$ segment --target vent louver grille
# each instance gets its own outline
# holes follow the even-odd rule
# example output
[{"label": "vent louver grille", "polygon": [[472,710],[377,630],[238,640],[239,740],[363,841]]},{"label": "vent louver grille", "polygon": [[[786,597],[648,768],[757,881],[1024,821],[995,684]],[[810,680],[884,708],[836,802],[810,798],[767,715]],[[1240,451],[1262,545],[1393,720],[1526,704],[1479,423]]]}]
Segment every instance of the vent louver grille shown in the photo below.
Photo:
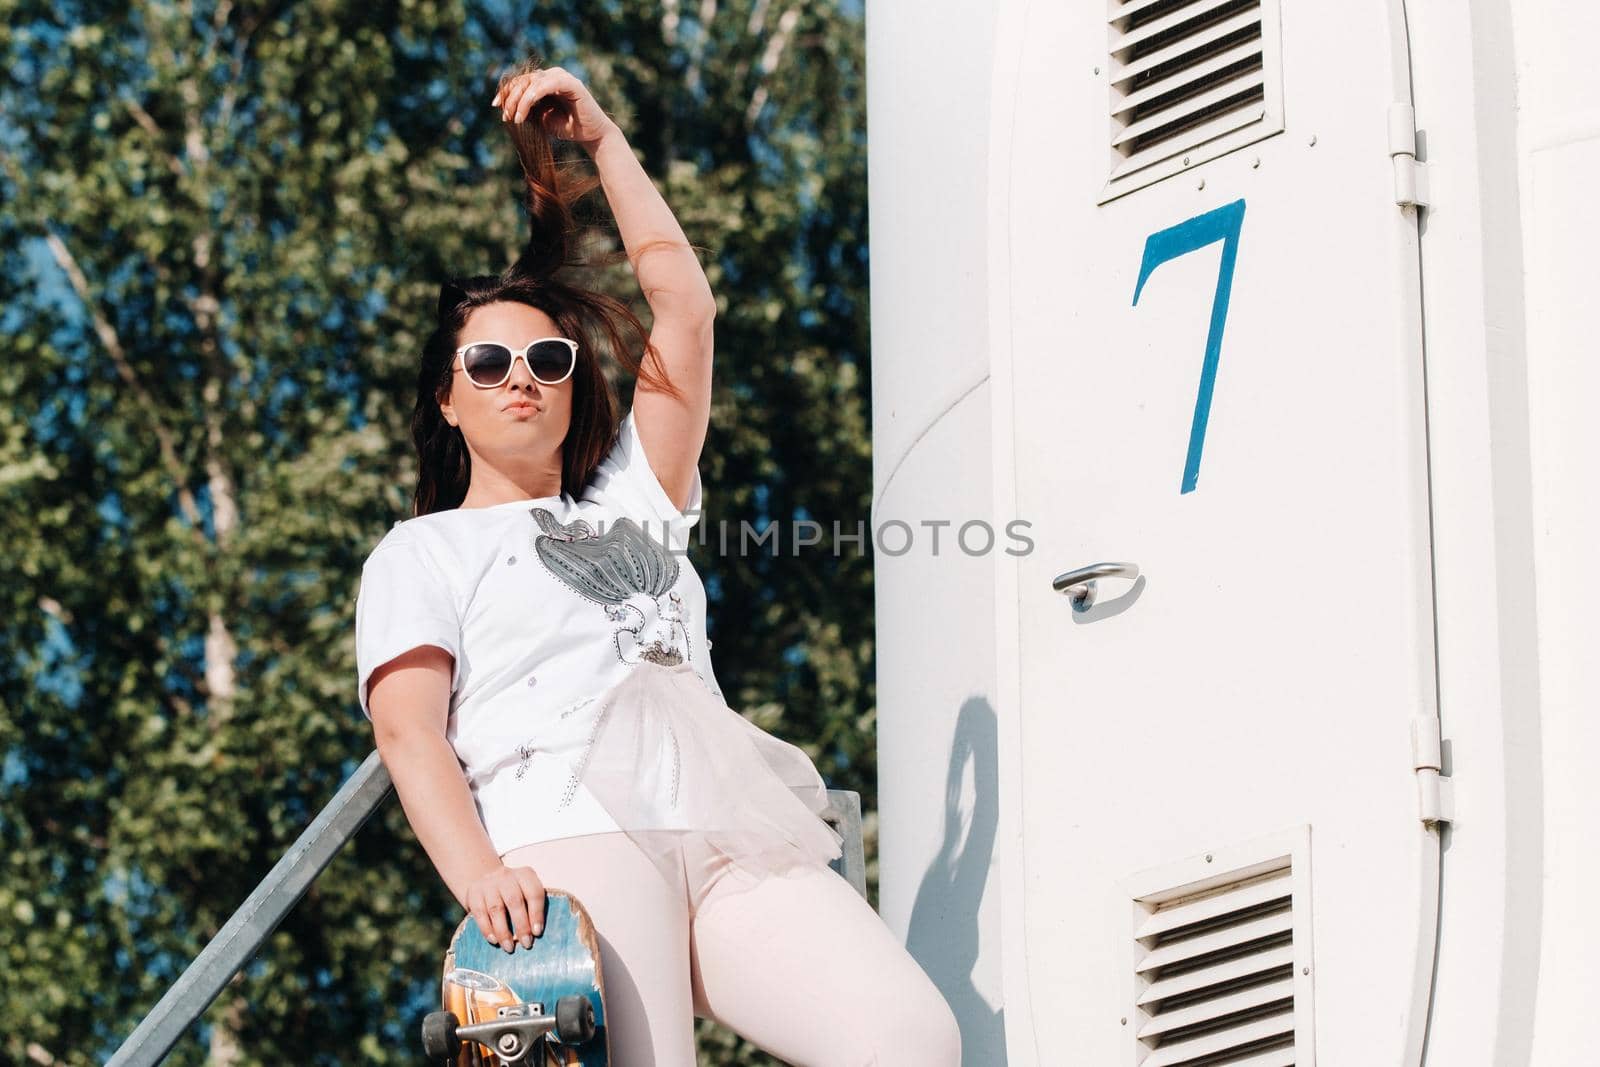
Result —
[{"label": "vent louver grille", "polygon": [[1111,139],[1111,169],[1101,202],[1283,129],[1278,68],[1277,0],[1110,0],[1109,62]]},{"label": "vent louver grille", "polygon": [[1168,871],[1177,878],[1135,898],[1133,1008],[1127,1021],[1135,1048],[1132,1062],[1140,1067],[1300,1067],[1310,1064],[1310,965],[1307,845],[1232,855],[1227,863],[1212,863],[1209,853],[1198,870],[1191,860]]}]

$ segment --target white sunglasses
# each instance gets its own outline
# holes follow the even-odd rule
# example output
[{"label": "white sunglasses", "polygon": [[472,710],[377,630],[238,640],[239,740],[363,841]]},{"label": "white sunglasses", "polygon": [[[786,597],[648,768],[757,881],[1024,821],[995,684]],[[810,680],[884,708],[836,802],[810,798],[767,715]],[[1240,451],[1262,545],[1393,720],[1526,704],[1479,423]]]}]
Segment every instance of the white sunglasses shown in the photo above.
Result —
[{"label": "white sunglasses", "polygon": [[491,341],[476,342],[457,348],[454,355],[472,383],[483,388],[496,388],[508,380],[515,361],[520,356],[536,381],[546,385],[559,384],[570,376],[575,368],[578,342],[558,336],[533,340],[520,350],[499,342]]}]

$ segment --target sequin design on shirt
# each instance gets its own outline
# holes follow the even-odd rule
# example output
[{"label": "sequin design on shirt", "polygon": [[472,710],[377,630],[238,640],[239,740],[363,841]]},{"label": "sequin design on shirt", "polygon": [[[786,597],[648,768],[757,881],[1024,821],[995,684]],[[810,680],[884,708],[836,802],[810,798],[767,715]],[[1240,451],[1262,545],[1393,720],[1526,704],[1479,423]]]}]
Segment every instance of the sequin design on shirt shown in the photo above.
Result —
[{"label": "sequin design on shirt", "polygon": [[[516,747],[516,754],[520,759],[515,771],[515,778],[520,781],[524,776],[533,757],[539,750],[533,739]],[[557,718],[564,719],[580,710],[598,698],[598,694],[590,694],[568,705],[558,713]]]},{"label": "sequin design on shirt", "polygon": [[[612,632],[618,659],[630,665],[644,660],[670,667],[689,659],[687,619],[682,599],[674,588],[681,572],[678,559],[630,518],[622,516],[602,536],[583,518],[563,525],[547,508],[529,509],[541,532],[533,536],[534,552],[551,574],[575,592],[601,606],[610,620],[620,625]],[[647,597],[655,607],[658,624],[653,635],[642,634],[649,617],[636,602]]]}]

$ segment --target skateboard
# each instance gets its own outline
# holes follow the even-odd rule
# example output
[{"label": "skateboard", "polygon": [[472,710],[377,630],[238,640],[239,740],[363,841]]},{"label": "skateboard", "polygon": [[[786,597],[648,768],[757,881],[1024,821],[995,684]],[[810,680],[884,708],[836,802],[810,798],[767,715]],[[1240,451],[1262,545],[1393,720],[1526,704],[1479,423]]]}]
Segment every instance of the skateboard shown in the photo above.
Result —
[{"label": "skateboard", "polygon": [[610,1055],[604,1008],[604,986],[598,942],[591,919],[578,900],[563,891],[547,888],[543,930],[527,950],[517,943],[510,954],[484,938],[470,914],[456,928],[444,958],[442,986],[443,1010],[429,1013],[422,1022],[423,1049],[431,1061],[453,1067],[499,1067],[504,1064],[521,1064],[527,1067],[607,1067]]}]

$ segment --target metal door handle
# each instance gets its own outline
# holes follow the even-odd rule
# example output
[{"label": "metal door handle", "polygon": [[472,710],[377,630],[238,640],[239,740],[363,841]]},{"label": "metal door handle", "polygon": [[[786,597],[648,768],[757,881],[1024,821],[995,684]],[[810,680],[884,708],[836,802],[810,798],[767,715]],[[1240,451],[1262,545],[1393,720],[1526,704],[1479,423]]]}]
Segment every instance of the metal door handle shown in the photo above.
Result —
[{"label": "metal door handle", "polygon": [[1096,595],[1096,579],[1108,577],[1119,577],[1136,580],[1140,572],[1136,563],[1102,562],[1064,573],[1056,577],[1052,583],[1053,590],[1069,595],[1073,609],[1086,610],[1094,604]]}]

